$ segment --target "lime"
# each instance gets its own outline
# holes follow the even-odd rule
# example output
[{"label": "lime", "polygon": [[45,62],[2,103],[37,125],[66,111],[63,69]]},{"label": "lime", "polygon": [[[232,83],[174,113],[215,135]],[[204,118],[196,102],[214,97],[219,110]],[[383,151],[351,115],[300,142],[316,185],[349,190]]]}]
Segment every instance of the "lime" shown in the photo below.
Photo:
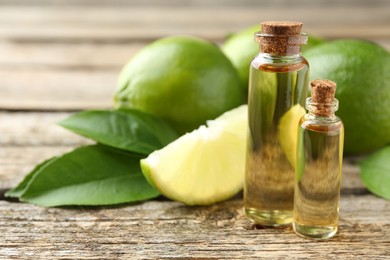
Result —
[{"label": "lime", "polygon": [[[254,57],[258,54],[259,50],[259,46],[254,40],[254,36],[255,32],[259,31],[260,27],[256,25],[243,30],[229,37],[221,47],[223,51],[226,55],[231,61],[238,72],[241,82],[241,86],[243,90],[245,95],[247,95],[248,88],[249,72],[249,66]],[[305,51],[310,48],[326,41],[321,38],[312,36],[310,36],[307,44],[302,46],[302,50]]]},{"label": "lime", "polygon": [[234,66],[238,72],[241,82],[241,86],[245,94],[248,90],[249,70],[250,64],[254,57],[258,54],[259,50],[259,46],[254,40],[254,33],[259,31],[259,26],[257,25],[245,29],[241,31],[230,36],[221,47],[222,50],[225,54],[231,61]]},{"label": "lime", "polygon": [[226,113],[214,120],[207,122],[207,126],[203,125],[196,130],[181,137],[160,150],[153,152],[145,159],[141,160],[141,167],[144,174],[148,181],[160,191],[165,196],[174,200],[182,202],[189,205],[206,205],[227,199],[234,195],[242,189],[245,168],[247,115],[247,106],[243,105]]},{"label": "lime", "polygon": [[281,118],[278,125],[278,135],[279,141],[285,154],[287,159],[290,163],[295,170],[296,160],[297,139],[298,133],[298,128],[299,122],[302,117],[306,113],[304,108],[298,104],[296,104],[289,109]]},{"label": "lime", "polygon": [[118,88],[114,98],[116,108],[134,108],[157,116],[164,119],[169,123],[180,133],[192,130],[205,123],[206,120],[213,119],[228,110],[238,106],[244,102],[238,75],[231,63],[215,44],[199,39],[183,36],[176,36],[160,39],[145,47],[132,58],[123,69],[119,77],[117,85]]},{"label": "lime", "polygon": [[337,114],[343,120],[345,128],[345,152],[348,154],[356,154],[369,152],[386,145],[390,143],[390,56],[389,52],[377,44],[360,40],[338,40],[333,42],[325,43],[306,52],[306,56],[309,61],[311,68],[311,79],[327,78],[337,83],[336,97],[340,102],[340,106]]}]

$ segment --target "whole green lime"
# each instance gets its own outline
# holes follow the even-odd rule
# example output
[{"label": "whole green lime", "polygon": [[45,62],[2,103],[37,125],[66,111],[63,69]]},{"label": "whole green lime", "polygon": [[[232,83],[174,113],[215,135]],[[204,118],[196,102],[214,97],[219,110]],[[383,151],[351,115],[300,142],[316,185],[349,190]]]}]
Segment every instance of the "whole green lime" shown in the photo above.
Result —
[{"label": "whole green lime", "polygon": [[164,119],[169,123],[181,134],[196,128],[207,120],[215,118],[224,112],[238,106],[243,103],[243,96],[240,86],[240,81],[236,71],[229,60],[216,45],[201,39],[184,36],[175,36],[158,40],[139,51],[123,68],[117,83],[117,91],[114,98],[115,108],[134,108],[157,116]]},{"label": "whole green lime", "polygon": [[[254,38],[254,34],[260,30],[260,27],[257,25],[245,29],[241,31],[230,36],[221,47],[226,56],[230,59],[234,66],[237,70],[239,74],[241,82],[241,86],[243,90],[245,95],[247,95],[248,88],[249,72],[249,66],[254,57],[258,54],[259,50],[259,45],[255,42]],[[325,40],[319,37],[309,36],[308,43],[302,46],[302,50],[303,52],[312,47],[320,44],[325,42]]]},{"label": "whole green lime", "polygon": [[345,152],[348,154],[358,154],[372,151],[383,146],[390,143],[390,56],[389,52],[377,44],[360,40],[338,40],[333,42],[325,43],[306,52],[305,56],[309,61],[311,69],[311,79],[329,79],[337,83],[336,97],[340,101],[338,116],[343,120],[345,127]]}]

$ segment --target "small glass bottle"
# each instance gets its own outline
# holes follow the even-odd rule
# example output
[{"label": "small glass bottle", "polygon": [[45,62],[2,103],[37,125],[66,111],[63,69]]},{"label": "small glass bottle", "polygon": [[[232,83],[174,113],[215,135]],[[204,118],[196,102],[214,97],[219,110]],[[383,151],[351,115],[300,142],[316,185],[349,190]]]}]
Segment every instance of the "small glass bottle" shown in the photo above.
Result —
[{"label": "small glass bottle", "polygon": [[318,239],[326,239],[335,235],[338,228],[338,218],[340,194],[340,187],[342,168],[344,129],[342,121],[335,114],[338,108],[338,100],[334,98],[336,86],[334,82],[327,80],[316,80],[311,82],[311,91],[312,97],[307,99],[306,106],[308,113],[300,120],[298,134],[296,176],[295,185],[293,229],[300,236]]},{"label": "small glass bottle", "polygon": [[255,33],[255,39],[260,45],[260,52],[251,63],[250,70],[248,104],[248,118],[249,124],[248,135],[246,169],[244,185],[244,210],[247,217],[256,224],[271,226],[276,226],[292,223],[294,189],[294,169],[296,153],[296,133],[299,120],[305,113],[304,106],[307,95],[309,79],[309,65],[306,59],[301,56],[301,45],[307,42],[307,35],[301,32],[302,22],[284,22],[261,22],[261,32]]}]

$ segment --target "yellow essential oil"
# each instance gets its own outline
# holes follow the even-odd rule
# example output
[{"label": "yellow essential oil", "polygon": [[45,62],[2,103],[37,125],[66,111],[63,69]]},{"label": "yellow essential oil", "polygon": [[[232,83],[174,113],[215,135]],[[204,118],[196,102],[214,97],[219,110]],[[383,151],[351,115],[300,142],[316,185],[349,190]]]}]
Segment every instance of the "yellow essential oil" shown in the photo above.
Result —
[{"label": "yellow essential oil", "polygon": [[[300,236],[318,239],[326,239],[335,235],[338,228],[338,218],[340,194],[344,132],[342,121],[334,114],[338,107],[338,101],[333,98],[336,84],[330,81],[324,80],[312,81],[312,98],[307,99],[306,106],[309,111],[301,120],[299,124],[298,137],[297,158],[295,188],[293,229]],[[315,97],[315,95],[322,95],[322,98]]]},{"label": "yellow essential oil", "polygon": [[[304,106],[307,95],[309,76],[309,64],[300,54],[300,48],[307,40],[307,36],[299,31],[303,23],[293,22],[264,22],[262,26],[262,32],[256,34],[256,39],[260,44],[260,54],[251,62],[250,71],[248,108],[248,117],[249,121],[247,150],[246,169],[244,187],[244,210],[247,217],[256,224],[271,226],[285,225],[292,222],[293,214],[294,182],[294,171],[296,147],[296,132],[299,120],[305,112]],[[290,138],[290,128],[295,132],[295,136]]]}]

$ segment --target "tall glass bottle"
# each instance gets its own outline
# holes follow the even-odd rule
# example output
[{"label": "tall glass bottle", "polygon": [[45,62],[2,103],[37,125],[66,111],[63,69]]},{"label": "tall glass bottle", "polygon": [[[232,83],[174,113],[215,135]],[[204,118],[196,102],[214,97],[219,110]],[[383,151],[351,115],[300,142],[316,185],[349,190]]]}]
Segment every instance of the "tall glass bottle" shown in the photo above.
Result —
[{"label": "tall glass bottle", "polygon": [[336,85],[334,82],[326,80],[317,80],[311,82],[311,91],[312,97],[307,99],[306,106],[309,112],[300,121],[298,133],[297,165],[296,170],[294,212],[293,227],[296,233],[302,236],[311,238],[324,239],[329,238],[336,234],[338,225],[338,219],[342,165],[344,130],[342,122],[335,114],[338,108],[338,101],[334,97]]},{"label": "tall glass bottle", "polygon": [[307,43],[307,35],[301,32],[302,22],[262,22],[261,27],[261,32],[255,34],[255,39],[260,45],[260,52],[251,63],[250,70],[248,106],[249,123],[246,168],[244,187],[244,209],[246,216],[256,224],[275,226],[287,224],[292,222],[294,187],[294,172],[296,153],[296,136],[299,119],[305,113],[304,106],[307,96],[309,77],[309,64],[301,55],[301,45]]}]

